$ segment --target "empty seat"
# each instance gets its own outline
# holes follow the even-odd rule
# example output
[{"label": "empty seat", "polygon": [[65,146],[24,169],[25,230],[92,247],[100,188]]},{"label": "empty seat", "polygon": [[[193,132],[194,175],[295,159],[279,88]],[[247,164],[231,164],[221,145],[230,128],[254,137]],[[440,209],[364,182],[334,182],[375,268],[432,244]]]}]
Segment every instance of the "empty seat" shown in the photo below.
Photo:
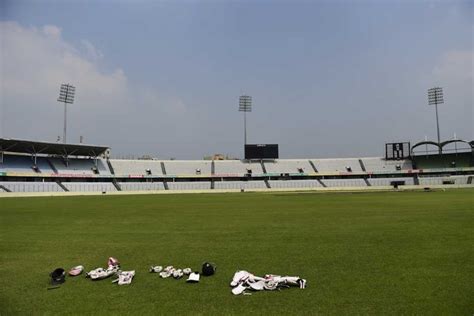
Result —
[{"label": "empty seat", "polygon": [[328,187],[366,187],[367,185],[363,179],[325,179],[321,181]]},{"label": "empty seat", "polygon": [[211,175],[211,169],[212,161],[202,160],[195,161],[191,160],[186,161],[163,161],[166,169],[167,175],[181,175],[186,176],[186,175],[190,176],[201,175]]},{"label": "empty seat", "polygon": [[257,181],[216,181],[214,184],[214,188],[217,189],[262,189],[267,188],[264,181],[259,180]]},{"label": "empty seat", "polygon": [[215,175],[234,175],[239,176],[244,175],[249,173],[248,170],[251,170],[252,175],[263,174],[263,170],[259,162],[248,162],[240,160],[224,160],[220,161],[215,161]]},{"label": "empty seat", "polygon": [[410,160],[386,160],[382,158],[361,158],[364,164],[367,172],[374,172],[395,171],[408,170],[412,169],[412,165]]},{"label": "empty seat", "polygon": [[110,182],[62,182],[62,183],[69,191],[74,192],[110,192],[117,191],[114,185]]},{"label": "empty seat", "polygon": [[285,173],[291,173],[295,174],[302,173],[314,173],[314,171],[308,160],[298,159],[276,159],[275,161],[264,162],[267,173],[274,173],[278,174]]},{"label": "empty seat", "polygon": [[395,181],[399,182],[400,181],[405,182],[405,185],[414,185],[414,181],[413,177],[397,177],[395,178],[369,178],[368,181],[371,185],[372,186],[391,186],[391,183]]},{"label": "empty seat", "polygon": [[153,190],[165,190],[163,182],[120,182],[119,184],[123,192],[124,191],[134,191]]},{"label": "empty seat", "polygon": [[207,190],[211,188],[211,182],[209,181],[197,181],[193,182],[168,182],[168,186],[169,190]]},{"label": "empty seat", "polygon": [[[114,169],[115,175],[141,175],[139,176],[148,175],[163,175],[160,161],[150,160],[134,160],[114,159],[110,159],[109,161]],[[149,173],[146,171],[149,170]]]},{"label": "empty seat", "polygon": [[316,180],[271,180],[269,181],[271,188],[319,188],[323,186]]},{"label": "empty seat", "polygon": [[12,192],[65,192],[62,188],[54,182],[31,182],[9,181],[4,181],[0,183],[0,184]]},{"label": "empty seat", "polygon": [[358,158],[341,158],[339,159],[312,159],[313,163],[317,169],[321,173],[345,173],[352,172],[356,173],[359,172],[363,172]]}]

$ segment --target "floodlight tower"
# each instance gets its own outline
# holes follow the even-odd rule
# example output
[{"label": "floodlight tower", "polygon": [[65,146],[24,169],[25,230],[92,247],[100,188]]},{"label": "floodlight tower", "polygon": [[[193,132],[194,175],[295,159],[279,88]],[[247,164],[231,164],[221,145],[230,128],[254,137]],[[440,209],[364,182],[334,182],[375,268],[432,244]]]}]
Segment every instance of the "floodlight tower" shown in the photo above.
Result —
[{"label": "floodlight tower", "polygon": [[62,84],[60,88],[60,92],[59,97],[57,101],[60,102],[64,103],[64,121],[63,138],[63,142],[66,143],[67,129],[67,104],[73,104],[74,101],[75,87],[69,84]]},{"label": "floodlight tower", "polygon": [[251,96],[243,95],[239,97],[239,112],[244,112],[244,145],[248,144],[247,143],[247,139],[246,122],[246,114],[247,112],[251,112],[252,102],[252,98]]},{"label": "floodlight tower", "polygon": [[[444,102],[443,89],[440,87],[435,87],[428,90],[428,101],[429,105],[435,105],[436,116],[437,132],[438,144],[440,144],[440,131],[439,127],[438,108],[438,104],[443,104]],[[440,152],[441,154],[441,150],[440,148]]]}]

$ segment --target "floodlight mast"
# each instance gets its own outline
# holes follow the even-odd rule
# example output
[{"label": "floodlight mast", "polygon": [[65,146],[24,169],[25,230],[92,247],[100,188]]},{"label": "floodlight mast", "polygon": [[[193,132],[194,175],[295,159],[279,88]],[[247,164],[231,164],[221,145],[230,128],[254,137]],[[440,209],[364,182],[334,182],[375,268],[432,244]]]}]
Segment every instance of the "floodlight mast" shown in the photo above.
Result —
[{"label": "floodlight mast", "polygon": [[244,114],[244,145],[248,144],[247,143],[247,131],[246,118],[246,114],[247,112],[251,112],[252,102],[252,98],[251,96],[243,95],[239,97],[239,112],[243,112]]},{"label": "floodlight mast", "polygon": [[[435,105],[436,116],[437,132],[438,145],[441,143],[440,140],[439,115],[438,117],[438,104],[442,104],[444,103],[444,99],[443,90],[441,87],[435,87],[428,90],[428,101],[429,105]],[[441,149],[439,149],[439,153],[441,154]]]},{"label": "floodlight mast", "polygon": [[67,139],[67,104],[73,104],[74,100],[75,91],[75,87],[69,84],[61,84],[59,97],[57,101],[60,102],[64,103],[64,119],[63,138],[63,142],[66,143]]}]

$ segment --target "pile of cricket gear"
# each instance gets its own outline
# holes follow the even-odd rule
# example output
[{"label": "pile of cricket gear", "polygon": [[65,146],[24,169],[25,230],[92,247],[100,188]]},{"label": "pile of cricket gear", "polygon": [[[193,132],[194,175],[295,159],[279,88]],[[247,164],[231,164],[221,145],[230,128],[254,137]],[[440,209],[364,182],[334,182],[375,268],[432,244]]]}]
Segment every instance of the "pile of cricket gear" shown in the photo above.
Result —
[{"label": "pile of cricket gear", "polygon": [[191,268],[186,268],[182,269],[180,268],[176,268],[172,265],[166,266],[164,269],[163,266],[151,266],[149,271],[152,273],[159,273],[160,277],[165,279],[166,278],[172,277],[175,279],[181,279],[184,275],[189,276],[192,272]]},{"label": "pile of cricket gear", "polygon": [[[292,286],[302,289],[306,288],[306,280],[296,276],[285,276],[270,274],[260,277],[253,274],[247,271],[242,270],[235,273],[230,284],[232,288],[231,292],[235,295],[251,295],[249,291],[261,291],[266,290],[271,291],[289,288]],[[158,265],[150,267],[149,272],[159,274],[160,277],[164,279],[172,277],[177,280],[183,278],[184,275],[188,276],[186,282],[191,283],[197,283],[200,279],[200,275],[210,276],[216,273],[216,265],[206,261],[202,266],[201,274],[189,268],[176,268],[171,265],[165,267]],[[119,261],[113,257],[109,257],[107,263],[107,268],[100,267],[86,273],[86,278],[93,280],[100,280],[108,278],[114,275],[117,277],[112,282],[121,285],[127,285],[131,283],[135,275],[135,270],[127,271],[121,270]],[[50,273],[50,280],[52,287],[47,289],[54,289],[59,288],[59,285],[65,282],[66,272],[63,268],[58,268]],[[84,266],[80,265],[72,268],[68,271],[68,276],[73,277],[80,275],[84,270]]]},{"label": "pile of cricket gear", "polygon": [[297,276],[282,276],[278,275],[268,274],[263,277],[256,276],[248,271],[237,271],[234,276],[230,284],[232,288],[232,292],[234,295],[238,295],[242,294],[247,295],[251,295],[247,290],[257,291],[268,290],[270,291],[283,289],[288,288],[291,286],[297,286],[301,289],[304,289],[306,286],[306,280],[301,278]]},{"label": "pile of cricket gear", "polygon": [[113,275],[115,275],[117,278],[112,281],[112,283],[117,283],[120,285],[126,285],[131,284],[133,278],[135,274],[135,270],[129,271],[122,271],[120,268],[120,264],[118,260],[110,256],[107,263],[108,267],[105,269],[101,267],[97,268],[86,273],[86,278],[90,278],[92,280],[99,280],[107,278]]},{"label": "pile of cricket gear", "polygon": [[[174,266],[170,265],[163,268],[163,266],[158,265],[156,266],[151,266],[149,270],[152,273],[159,273],[160,278],[167,278],[172,277],[175,279],[181,279],[184,275],[188,276],[186,282],[191,283],[195,283],[199,282],[200,278],[200,273],[196,271],[193,272],[191,268],[175,268]],[[211,263],[205,262],[202,267],[202,275],[206,276],[210,276],[214,274],[216,270],[215,265]]]}]

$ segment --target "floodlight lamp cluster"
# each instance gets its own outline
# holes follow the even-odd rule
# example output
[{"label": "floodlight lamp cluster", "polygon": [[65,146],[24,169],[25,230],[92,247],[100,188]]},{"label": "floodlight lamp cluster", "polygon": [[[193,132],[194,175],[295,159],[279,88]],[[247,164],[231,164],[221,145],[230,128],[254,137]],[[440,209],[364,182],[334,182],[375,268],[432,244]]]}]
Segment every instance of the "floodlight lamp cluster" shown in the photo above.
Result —
[{"label": "floodlight lamp cluster", "polygon": [[252,102],[252,98],[251,96],[241,95],[239,99],[239,111],[242,112],[251,112]]},{"label": "floodlight lamp cluster", "polygon": [[435,87],[428,90],[428,99],[429,105],[434,105],[443,104],[444,102],[443,89],[440,87]]},{"label": "floodlight lamp cluster", "polygon": [[63,103],[72,104],[74,101],[75,87],[69,84],[62,84],[60,88],[60,94],[58,100],[58,101]]}]

